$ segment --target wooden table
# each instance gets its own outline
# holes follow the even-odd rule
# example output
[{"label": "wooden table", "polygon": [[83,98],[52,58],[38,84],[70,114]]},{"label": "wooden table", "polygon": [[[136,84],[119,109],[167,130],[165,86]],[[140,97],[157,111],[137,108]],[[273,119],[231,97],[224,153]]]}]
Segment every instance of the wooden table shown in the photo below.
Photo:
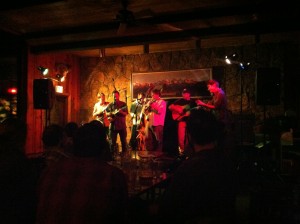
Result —
[{"label": "wooden table", "polygon": [[157,197],[162,193],[170,178],[172,174],[168,169],[169,165],[175,162],[175,158],[167,156],[161,152],[145,151],[139,151],[135,152],[131,152],[127,155],[121,157],[119,161],[114,161],[110,164],[117,166],[123,170],[127,177],[128,183],[128,192],[130,198],[136,197],[145,196],[149,199],[153,200]]}]

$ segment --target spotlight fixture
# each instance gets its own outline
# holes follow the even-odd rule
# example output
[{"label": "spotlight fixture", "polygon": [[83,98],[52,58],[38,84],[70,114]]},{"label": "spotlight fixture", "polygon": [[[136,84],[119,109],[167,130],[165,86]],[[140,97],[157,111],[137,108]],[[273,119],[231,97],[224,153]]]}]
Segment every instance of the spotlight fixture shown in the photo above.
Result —
[{"label": "spotlight fixture", "polygon": [[225,62],[228,64],[232,64],[235,60],[236,62],[236,60],[238,57],[239,56],[235,53],[232,54],[228,56],[225,56]]},{"label": "spotlight fixture", "polygon": [[243,70],[248,70],[250,66],[250,62],[245,62],[247,63],[240,62],[239,65],[240,65],[240,69]]},{"label": "spotlight fixture", "polygon": [[60,74],[56,74],[56,78],[58,82],[64,82],[65,80],[65,76]]},{"label": "spotlight fixture", "polygon": [[41,73],[44,77],[45,76],[47,75],[49,70],[47,70],[49,69],[41,66],[37,67],[37,68]]}]

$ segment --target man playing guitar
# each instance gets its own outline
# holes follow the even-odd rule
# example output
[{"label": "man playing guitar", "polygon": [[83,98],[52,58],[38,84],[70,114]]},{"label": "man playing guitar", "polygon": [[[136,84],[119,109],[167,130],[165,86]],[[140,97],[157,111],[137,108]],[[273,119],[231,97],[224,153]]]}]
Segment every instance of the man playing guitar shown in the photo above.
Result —
[{"label": "man playing guitar", "polygon": [[119,135],[122,147],[122,153],[125,153],[127,150],[127,134],[126,117],[128,113],[128,109],[126,103],[120,100],[120,95],[119,91],[115,90],[114,90],[112,94],[114,99],[114,101],[108,105],[107,109],[106,109],[110,122],[109,130],[111,147],[111,152],[113,153],[117,153],[117,146],[116,148],[117,136]]},{"label": "man playing guitar", "polygon": [[109,104],[109,102],[106,102],[105,98],[105,94],[103,93],[97,93],[97,97],[98,101],[99,102],[95,103],[93,111],[93,117],[97,120],[101,122],[104,126],[106,130],[107,136],[108,134],[108,130],[110,122],[109,121],[106,113],[106,109]]},{"label": "man playing guitar", "polygon": [[207,81],[207,87],[212,96],[212,99],[208,102],[206,103],[200,100],[201,99],[196,100],[197,105],[206,108],[214,114],[217,119],[219,126],[220,124],[221,135],[219,141],[219,145],[222,146],[225,153],[231,153],[233,141],[232,136],[234,136],[229,133],[232,131],[231,128],[232,121],[231,114],[227,107],[227,99],[226,95],[224,91],[220,86],[218,81],[212,79]]},{"label": "man playing guitar", "polygon": [[191,110],[198,107],[194,99],[191,98],[191,94],[189,90],[186,88],[182,90],[182,98],[181,98],[177,100],[168,107],[169,110],[171,110],[173,120],[177,121],[178,144],[179,155],[184,157],[187,153],[188,155],[187,149],[188,143],[186,137],[186,122]]}]

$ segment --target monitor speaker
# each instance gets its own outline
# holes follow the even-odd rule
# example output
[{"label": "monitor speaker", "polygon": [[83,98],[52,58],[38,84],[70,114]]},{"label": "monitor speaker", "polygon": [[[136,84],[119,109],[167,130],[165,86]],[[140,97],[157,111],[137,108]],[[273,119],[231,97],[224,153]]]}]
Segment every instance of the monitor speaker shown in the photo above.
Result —
[{"label": "monitor speaker", "polygon": [[259,105],[279,105],[280,103],[280,92],[281,88],[280,85],[281,77],[281,73],[279,68],[259,68],[257,69],[256,78],[256,104]]},{"label": "monitor speaker", "polygon": [[33,83],[33,94],[34,108],[37,109],[50,109],[52,108],[55,94],[54,88],[52,80],[48,79],[35,79]]}]

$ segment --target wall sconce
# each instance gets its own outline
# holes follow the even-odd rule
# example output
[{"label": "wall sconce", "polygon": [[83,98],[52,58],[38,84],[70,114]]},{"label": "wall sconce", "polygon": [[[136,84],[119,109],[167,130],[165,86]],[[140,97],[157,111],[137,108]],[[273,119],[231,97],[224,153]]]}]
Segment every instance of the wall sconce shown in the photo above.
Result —
[{"label": "wall sconce", "polygon": [[46,76],[48,74],[49,70],[50,69],[40,66],[39,66],[36,68],[40,71],[41,75]]},{"label": "wall sconce", "polygon": [[225,56],[225,61],[227,64],[231,64],[235,62],[236,62],[236,61],[238,57],[239,56],[235,53],[232,54],[228,56]]}]

